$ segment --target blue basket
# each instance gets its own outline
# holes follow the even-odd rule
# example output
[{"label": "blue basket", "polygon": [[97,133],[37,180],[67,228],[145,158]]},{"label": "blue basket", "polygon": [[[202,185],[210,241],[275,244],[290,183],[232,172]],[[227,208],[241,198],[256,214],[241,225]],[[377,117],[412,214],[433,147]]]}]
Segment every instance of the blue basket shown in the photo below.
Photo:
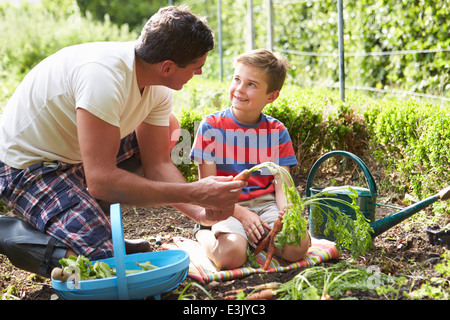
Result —
[{"label": "blue basket", "polygon": [[[186,251],[178,250],[171,250],[156,252],[141,253],[126,255],[121,214],[119,203],[111,206],[111,217],[112,235],[115,257],[101,260],[111,267],[116,269],[116,277],[102,279],[75,281],[64,282],[52,279],[52,284],[57,293],[62,299],[73,300],[116,300],[143,299],[147,297],[161,298],[161,294],[172,290],[176,287],[186,278],[189,267],[189,257]],[[143,263],[150,260],[152,264],[159,268],[126,275],[125,270],[142,270],[135,262]]]}]

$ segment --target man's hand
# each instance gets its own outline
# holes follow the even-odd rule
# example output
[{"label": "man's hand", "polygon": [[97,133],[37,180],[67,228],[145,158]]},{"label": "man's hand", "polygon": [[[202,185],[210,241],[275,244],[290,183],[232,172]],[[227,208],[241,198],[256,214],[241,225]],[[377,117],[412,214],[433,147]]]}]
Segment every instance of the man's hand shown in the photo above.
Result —
[{"label": "man's hand", "polygon": [[223,177],[211,176],[189,184],[189,185],[192,190],[191,198],[195,200],[195,205],[185,204],[176,204],[171,205],[192,219],[205,226],[211,226],[220,221],[224,220],[233,215],[236,203],[243,187],[247,183],[240,181],[232,181],[232,177]]},{"label": "man's hand", "polygon": [[193,190],[193,194],[192,198],[195,203],[206,208],[227,208],[224,210],[229,210],[233,208],[237,201],[242,189],[246,184],[246,182],[240,181],[232,181],[232,177],[209,176],[196,182],[191,183]]}]

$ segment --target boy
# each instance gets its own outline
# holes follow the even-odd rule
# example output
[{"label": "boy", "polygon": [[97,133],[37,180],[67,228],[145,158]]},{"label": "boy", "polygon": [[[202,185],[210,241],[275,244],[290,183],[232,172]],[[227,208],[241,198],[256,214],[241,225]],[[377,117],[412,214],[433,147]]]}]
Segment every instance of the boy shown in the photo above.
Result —
[{"label": "boy", "polygon": [[[221,176],[234,175],[261,162],[272,161],[287,169],[297,164],[290,137],[286,128],[281,122],[262,113],[263,108],[277,99],[285,79],[289,65],[285,59],[277,57],[268,50],[259,49],[244,54],[236,58],[234,76],[229,89],[229,98],[232,105],[229,109],[209,115],[201,122],[191,154],[191,158],[198,162],[200,179],[216,175]],[[194,230],[196,239],[204,247],[209,258],[220,268],[234,269],[241,266],[246,262],[247,241],[254,245],[263,239],[266,232],[277,218],[285,212],[286,200],[280,180],[272,184],[273,176],[261,173],[252,175],[248,180],[248,186],[244,187],[232,216],[213,225],[210,231],[206,229]],[[309,234],[299,246],[286,246],[283,251],[277,248],[276,254],[288,261],[297,261],[304,258],[310,245]]]}]

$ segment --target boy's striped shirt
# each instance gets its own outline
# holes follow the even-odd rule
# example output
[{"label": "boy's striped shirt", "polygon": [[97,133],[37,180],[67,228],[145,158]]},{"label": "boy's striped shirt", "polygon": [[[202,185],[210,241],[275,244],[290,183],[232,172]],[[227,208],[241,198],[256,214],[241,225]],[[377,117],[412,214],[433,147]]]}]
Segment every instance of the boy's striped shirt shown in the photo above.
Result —
[{"label": "boy's striped shirt", "polygon": [[[191,153],[190,158],[201,164],[203,161],[216,163],[218,176],[234,176],[242,171],[262,162],[273,162],[281,166],[296,166],[297,162],[289,134],[283,123],[276,119],[261,113],[261,121],[255,125],[246,125],[238,122],[232,112],[232,108],[227,109],[207,116],[200,124]],[[246,200],[275,191],[272,183],[273,177],[267,170],[261,172],[254,172],[248,182],[248,186],[244,188],[239,200]]]}]

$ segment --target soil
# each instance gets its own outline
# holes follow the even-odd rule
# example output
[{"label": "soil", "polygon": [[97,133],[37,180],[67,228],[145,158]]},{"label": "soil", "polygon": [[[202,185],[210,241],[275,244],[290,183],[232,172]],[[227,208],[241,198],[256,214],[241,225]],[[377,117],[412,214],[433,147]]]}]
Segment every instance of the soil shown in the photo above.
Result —
[{"label": "soil", "polygon": [[[373,266],[378,266],[383,273],[397,277],[406,276],[405,290],[417,288],[423,283],[433,277],[438,276],[434,267],[441,260],[441,256],[447,248],[439,245],[432,245],[429,241],[426,228],[433,215],[432,211],[428,208],[418,214],[420,218],[408,219],[375,238],[374,248],[367,254],[353,261],[345,250],[339,258],[322,264],[327,267],[343,260],[366,267]],[[194,222],[177,211],[170,207],[138,208],[122,207],[125,238],[131,239],[147,239],[151,244],[153,251],[160,250],[160,246],[156,244],[156,237],[160,236],[163,242],[170,242],[173,236],[180,236],[191,239]],[[49,300],[57,298],[49,280],[14,267],[5,256],[0,255],[0,291],[2,299],[41,300]],[[294,270],[289,272],[254,275],[239,279],[223,282],[213,282],[209,284],[200,284],[216,300],[221,300],[225,298],[225,293],[231,290],[242,289],[270,282],[285,282],[293,278],[300,271]],[[373,292],[363,292],[349,292],[348,296],[362,300],[384,300],[386,296],[380,296]],[[183,289],[194,279],[187,278],[176,289],[162,296],[162,300],[174,300],[178,298]],[[210,299],[206,293],[196,286],[191,285],[186,292],[192,295],[196,300],[205,300]],[[378,197],[394,204],[403,205],[400,197],[389,196],[385,194]],[[297,176],[297,180],[300,191],[304,187],[305,179]],[[393,211],[377,209],[377,218]],[[441,217],[437,224],[449,223],[445,217]],[[404,299],[403,295],[399,295],[398,299]]]}]

